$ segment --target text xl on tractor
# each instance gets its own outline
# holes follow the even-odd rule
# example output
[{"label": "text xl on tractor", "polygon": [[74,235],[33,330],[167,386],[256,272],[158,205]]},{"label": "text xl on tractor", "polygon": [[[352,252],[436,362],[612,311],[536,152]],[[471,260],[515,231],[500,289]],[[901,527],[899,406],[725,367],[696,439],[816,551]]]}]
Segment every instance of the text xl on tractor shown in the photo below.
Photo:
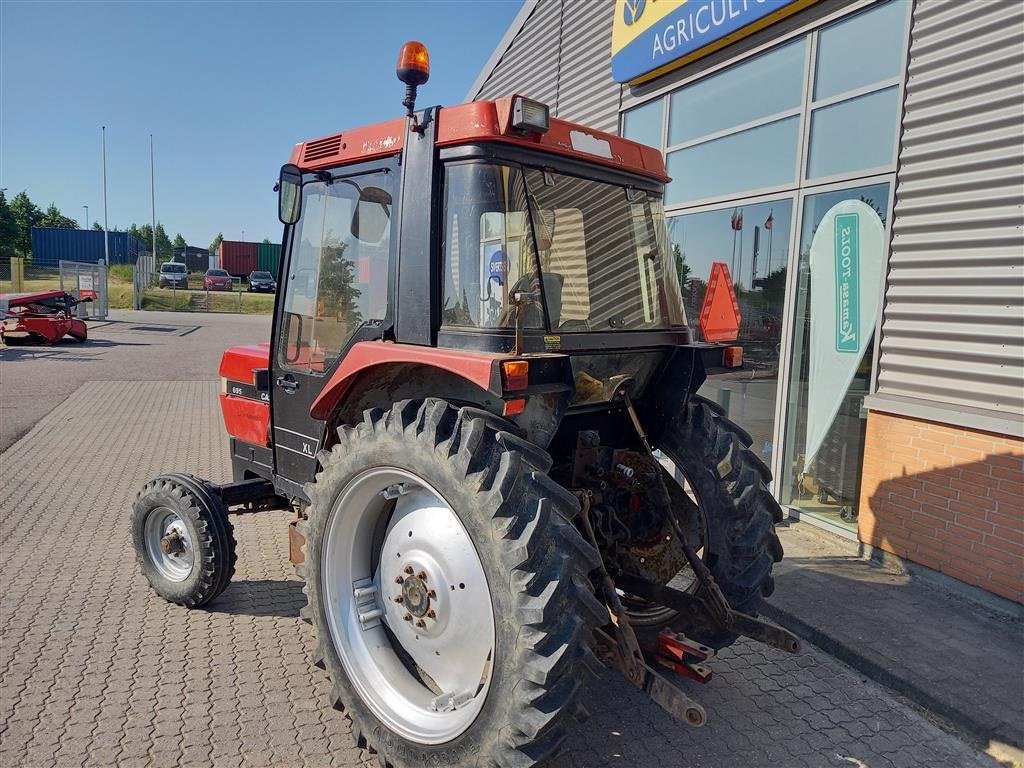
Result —
[{"label": "text xl on tractor", "polygon": [[236,563],[230,511],[294,509],[290,548],[309,601],[302,614],[317,631],[317,662],[332,677],[332,703],[350,717],[356,741],[391,766],[528,766],[556,751],[581,706],[580,689],[604,659],[684,723],[703,725],[705,711],[664,675],[708,679],[707,660],[741,634],[795,653],[795,637],[754,617],[783,552],[773,527],[782,513],[766,487],[770,472],[749,448],[752,438],[697,392],[706,375],[687,327],[663,217],[664,164],[656,149],[550,117],[546,105],[520,96],[416,111],[415,90],[429,77],[426,48],[409,42],[399,55],[398,76],[407,85],[403,118],[298,144],[279,176],[283,247],[271,343],[227,349],[221,364],[221,403],[230,441],[235,482],[220,486],[183,473],[160,476],[143,487],[134,506],[133,537],[143,571],[160,596],[191,608],[207,604],[227,587]]}]

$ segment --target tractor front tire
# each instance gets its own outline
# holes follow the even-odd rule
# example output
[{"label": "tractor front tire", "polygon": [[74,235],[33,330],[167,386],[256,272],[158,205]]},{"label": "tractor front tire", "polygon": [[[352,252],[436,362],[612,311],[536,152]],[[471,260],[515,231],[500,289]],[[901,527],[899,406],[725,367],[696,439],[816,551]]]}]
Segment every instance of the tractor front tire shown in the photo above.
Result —
[{"label": "tractor front tire", "polygon": [[600,560],[570,521],[579,512],[578,500],[547,477],[551,459],[540,449],[505,430],[503,421],[485,412],[429,398],[366,411],[361,424],[339,428],[337,445],[317,456],[323,468],[307,490],[312,501],[299,529],[305,536],[305,562],[299,566],[309,604],[303,612],[317,631],[316,663],[331,675],[331,704],[350,718],[355,744],[378,754],[380,765],[401,768],[452,766],[530,766],[557,751],[578,708],[576,696],[585,678],[601,669],[590,648],[593,628],[607,622],[607,612],[596,599],[588,577]]},{"label": "tractor front tire", "polygon": [[203,606],[219,596],[229,584],[234,572],[236,557],[233,527],[219,498],[208,490],[201,480],[185,474],[170,474],[160,476],[146,484],[137,495],[133,510],[132,523],[133,543],[143,574],[157,593],[168,601],[191,608]]},{"label": "tractor front tire", "polygon": [[[782,559],[783,549],[773,526],[782,521],[782,510],[766,486],[771,479],[770,471],[750,449],[752,439],[744,430],[729,420],[719,406],[696,394],[672,421],[665,433],[661,447],[688,482],[703,516],[706,536],[703,558],[733,610],[755,616],[764,598],[774,591],[772,565]],[[706,620],[678,614],[669,626],[717,650],[731,644],[737,636]]]}]

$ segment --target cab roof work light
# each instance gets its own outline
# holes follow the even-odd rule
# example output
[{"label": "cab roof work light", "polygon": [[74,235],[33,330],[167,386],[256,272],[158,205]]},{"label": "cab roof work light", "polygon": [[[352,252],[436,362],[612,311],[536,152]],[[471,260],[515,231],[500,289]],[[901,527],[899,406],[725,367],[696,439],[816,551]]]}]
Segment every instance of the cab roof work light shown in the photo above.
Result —
[{"label": "cab roof work light", "polygon": [[399,80],[406,85],[406,91],[405,98],[402,103],[407,109],[407,117],[413,118],[417,88],[427,82],[429,78],[429,54],[425,45],[417,41],[409,41],[404,44],[400,50],[396,68],[396,74]]},{"label": "cab roof work light", "polygon": [[545,133],[549,130],[549,109],[547,105],[540,102],[522,97],[516,97],[513,103],[511,126],[515,129],[528,132]]}]

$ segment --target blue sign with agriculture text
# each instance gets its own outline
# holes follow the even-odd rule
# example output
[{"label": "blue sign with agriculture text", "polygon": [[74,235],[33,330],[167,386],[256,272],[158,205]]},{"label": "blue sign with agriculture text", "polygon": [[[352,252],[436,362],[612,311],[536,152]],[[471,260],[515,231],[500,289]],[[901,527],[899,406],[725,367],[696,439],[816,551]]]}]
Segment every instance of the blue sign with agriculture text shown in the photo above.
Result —
[{"label": "blue sign with agriculture text", "polygon": [[649,79],[669,69],[686,63],[754,32],[811,4],[817,0],[617,0],[612,35],[612,76],[619,83]]}]

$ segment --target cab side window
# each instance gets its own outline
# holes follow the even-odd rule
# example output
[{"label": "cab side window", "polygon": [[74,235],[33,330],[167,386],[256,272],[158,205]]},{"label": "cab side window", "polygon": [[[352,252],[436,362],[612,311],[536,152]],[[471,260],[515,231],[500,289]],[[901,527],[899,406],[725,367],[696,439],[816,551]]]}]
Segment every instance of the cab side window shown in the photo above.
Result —
[{"label": "cab side window", "polygon": [[291,250],[285,282],[283,328],[278,355],[282,367],[305,373],[323,373],[334,363],[356,330],[366,321],[383,319],[386,313],[392,201],[391,175],[382,171],[356,177],[306,183],[303,187],[302,218],[292,229]]}]

